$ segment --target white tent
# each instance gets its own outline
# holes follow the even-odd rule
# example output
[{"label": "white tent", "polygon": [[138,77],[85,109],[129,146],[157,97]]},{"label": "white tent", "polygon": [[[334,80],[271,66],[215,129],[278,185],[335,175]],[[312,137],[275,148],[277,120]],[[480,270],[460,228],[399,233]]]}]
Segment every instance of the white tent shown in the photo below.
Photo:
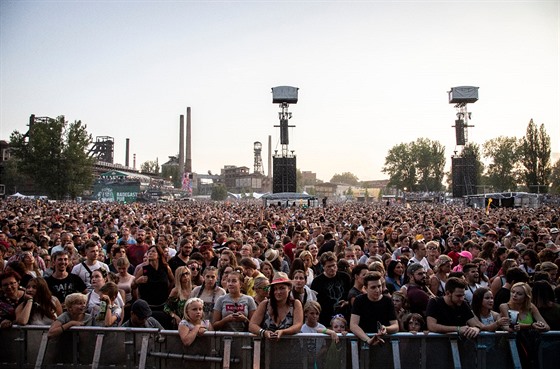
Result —
[{"label": "white tent", "polygon": [[14,194],[7,197],[14,198],[19,198],[23,199],[24,198],[28,198],[28,196],[26,196],[18,192]]}]

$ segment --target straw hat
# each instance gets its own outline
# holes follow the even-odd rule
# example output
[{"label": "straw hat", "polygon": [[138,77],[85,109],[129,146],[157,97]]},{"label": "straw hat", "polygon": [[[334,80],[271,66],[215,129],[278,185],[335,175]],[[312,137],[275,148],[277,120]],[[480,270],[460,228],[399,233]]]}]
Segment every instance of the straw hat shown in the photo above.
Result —
[{"label": "straw hat", "polygon": [[272,280],[270,283],[270,285],[281,284],[289,284],[290,286],[292,285],[292,281],[291,281],[286,273],[282,272],[275,272]]}]

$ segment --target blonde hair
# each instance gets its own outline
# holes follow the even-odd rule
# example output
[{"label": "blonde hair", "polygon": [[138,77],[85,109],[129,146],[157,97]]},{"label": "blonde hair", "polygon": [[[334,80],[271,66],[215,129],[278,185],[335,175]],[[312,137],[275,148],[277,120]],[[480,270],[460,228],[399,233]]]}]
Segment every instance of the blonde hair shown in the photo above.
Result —
[{"label": "blonde hair", "polygon": [[[192,291],[192,274],[189,268],[185,266],[181,266],[176,269],[175,274],[175,287],[177,291],[177,294],[180,300],[184,300],[187,299]],[[181,280],[181,276],[186,270],[188,273],[187,283],[186,281],[187,286],[185,289],[182,287]]]},{"label": "blonde hair", "polygon": [[306,313],[313,310],[319,313],[321,312],[321,308],[320,304],[316,301],[312,301],[310,300],[305,303],[304,309],[304,313]]},{"label": "blonde hair", "polygon": [[197,302],[200,303],[204,308],[204,301],[201,299],[197,297],[192,297],[187,300],[184,307],[183,315],[185,319],[186,320],[192,323],[187,313],[189,306],[193,303]]},{"label": "blonde hair", "polygon": [[512,293],[514,288],[518,287],[522,288],[526,296],[524,301],[522,305],[522,310],[526,312],[531,310],[532,298],[532,293],[531,288],[527,283],[523,282],[517,282],[519,283],[515,283],[511,288]]}]

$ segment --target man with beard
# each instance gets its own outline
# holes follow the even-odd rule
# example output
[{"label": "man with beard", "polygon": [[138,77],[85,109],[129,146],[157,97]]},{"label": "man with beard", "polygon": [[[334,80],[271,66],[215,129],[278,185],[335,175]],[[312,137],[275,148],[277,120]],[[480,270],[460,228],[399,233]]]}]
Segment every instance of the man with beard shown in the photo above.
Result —
[{"label": "man with beard", "polygon": [[430,299],[433,295],[427,286],[427,272],[421,264],[417,263],[413,263],[408,266],[407,273],[410,279],[408,284],[405,287],[411,313],[418,313],[425,316],[427,306]]},{"label": "man with beard", "polygon": [[323,273],[315,278],[311,285],[311,289],[318,294],[317,299],[322,308],[319,319],[320,323],[326,326],[330,325],[331,318],[337,313],[342,313],[347,312],[347,307],[349,306],[349,302],[345,300],[352,286],[351,281],[351,277],[346,273],[337,271],[337,259],[333,252],[326,252],[320,256],[321,265],[323,266]]},{"label": "man with beard", "polygon": [[145,243],[145,238],[146,232],[142,229],[138,229],[136,237],[136,244],[129,244],[126,251],[127,258],[129,259],[130,264],[135,267],[143,262],[143,258],[146,253],[148,249],[149,245]]},{"label": "man with beard", "polygon": [[177,268],[181,266],[186,266],[193,248],[192,242],[188,238],[184,238],[181,240],[179,252],[173,257],[169,260],[168,264],[174,273]]},{"label": "man with beard", "polygon": [[66,296],[76,292],[83,293],[87,293],[87,287],[83,280],[78,276],[74,274],[68,273],[67,269],[69,264],[69,259],[67,251],[57,251],[51,255],[53,261],[54,271],[51,276],[45,278],[48,286],[52,294],[58,298],[60,302],[65,301]]},{"label": "man with beard", "polygon": [[470,305],[472,302],[474,292],[477,288],[481,287],[477,282],[480,280],[478,266],[472,263],[468,263],[463,266],[464,277],[467,283],[467,287],[465,291],[465,299]]}]

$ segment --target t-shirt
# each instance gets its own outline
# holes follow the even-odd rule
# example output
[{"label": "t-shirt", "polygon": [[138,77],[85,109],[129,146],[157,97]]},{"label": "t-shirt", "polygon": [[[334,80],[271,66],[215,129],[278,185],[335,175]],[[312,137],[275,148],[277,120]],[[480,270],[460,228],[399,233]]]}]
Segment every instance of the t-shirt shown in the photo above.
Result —
[{"label": "t-shirt", "polygon": [[463,326],[467,324],[467,321],[474,317],[474,314],[466,302],[464,302],[459,306],[451,306],[446,303],[443,297],[438,297],[429,300],[426,315],[435,318],[438,324],[446,326]]},{"label": "t-shirt", "polygon": [[396,314],[392,300],[388,297],[383,295],[379,301],[373,301],[368,298],[367,294],[357,296],[352,307],[352,314],[360,316],[359,326],[362,328],[365,333],[377,333],[378,330],[377,326],[378,322],[385,326],[390,326],[390,321],[397,320]]},{"label": "t-shirt", "polygon": [[327,328],[323,325],[324,324],[319,323],[314,327],[309,327],[306,323],[304,324],[303,324],[301,329],[301,333],[318,333],[318,330],[321,331]]},{"label": "t-shirt", "polygon": [[51,275],[45,279],[50,290],[52,294],[58,298],[61,303],[64,303],[66,296],[73,293],[83,293],[87,288],[83,280],[78,276],[74,274],[69,273],[67,277],[63,279],[58,279]]},{"label": "t-shirt", "polygon": [[[72,320],[68,312],[64,312],[59,316],[55,319],[63,324],[67,323],[71,321],[73,321]],[[92,315],[86,313],[85,315],[84,313],[84,318],[82,321],[84,322],[83,326],[89,326],[93,325],[93,319]]]},{"label": "t-shirt", "polygon": [[[96,260],[93,265],[87,265],[87,268],[84,265],[85,262],[75,265],[72,269],[72,274],[79,276],[85,284],[89,292],[93,289],[91,286],[91,273],[97,269],[104,268],[107,273],[110,270],[107,264],[101,262]],[[89,267],[89,272],[87,269]]]},{"label": "t-shirt", "polygon": [[[237,301],[233,300],[229,293],[218,298],[215,303],[214,310],[221,312],[222,319],[227,316],[237,312],[241,313],[248,317],[250,312],[256,310],[256,304],[252,297],[242,294]],[[240,332],[247,331],[248,327],[248,322],[233,321],[231,322],[227,322],[222,328],[223,331],[235,331]]]},{"label": "t-shirt", "polygon": [[425,316],[427,306],[430,298],[428,294],[417,285],[407,285],[407,297],[409,304],[411,313],[418,313]]},{"label": "t-shirt", "polygon": [[346,299],[352,286],[350,276],[346,273],[342,272],[338,272],[335,276],[331,278],[327,277],[324,273],[316,277],[311,285],[311,289],[317,292],[317,300],[321,306],[322,310],[318,321],[325,325],[329,325],[331,319],[335,314],[335,306],[342,300]]}]

